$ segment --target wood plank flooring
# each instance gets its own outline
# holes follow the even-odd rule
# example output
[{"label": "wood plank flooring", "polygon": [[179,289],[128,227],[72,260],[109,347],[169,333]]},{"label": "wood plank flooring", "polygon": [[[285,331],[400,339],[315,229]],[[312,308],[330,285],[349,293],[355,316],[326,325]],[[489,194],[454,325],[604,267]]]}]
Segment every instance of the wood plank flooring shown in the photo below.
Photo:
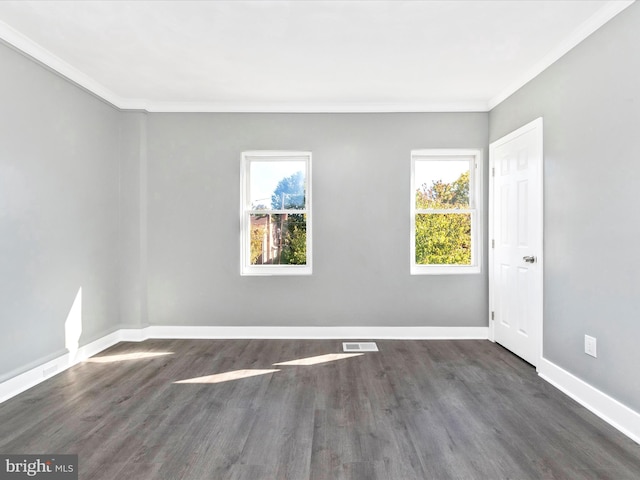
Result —
[{"label": "wood plank flooring", "polygon": [[[392,480],[459,479],[590,479],[635,480],[640,478],[640,446],[539,378],[533,368],[497,345],[486,341],[377,341],[380,351],[313,365],[273,365],[277,363],[341,352],[340,340],[151,340],[140,343],[121,343],[0,405],[0,453],[78,453],[81,479],[98,480],[206,480],[281,480],[388,479]],[[219,375],[234,371],[236,377],[254,370],[278,370],[245,378],[227,379]],[[201,378],[199,383],[174,383]]]}]

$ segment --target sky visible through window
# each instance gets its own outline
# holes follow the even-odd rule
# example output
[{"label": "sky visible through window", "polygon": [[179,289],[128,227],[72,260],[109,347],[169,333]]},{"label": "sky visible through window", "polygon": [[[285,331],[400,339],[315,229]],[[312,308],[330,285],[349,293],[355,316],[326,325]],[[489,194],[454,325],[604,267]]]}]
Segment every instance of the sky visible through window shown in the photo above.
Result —
[{"label": "sky visible through window", "polygon": [[436,181],[440,180],[444,183],[451,183],[458,179],[461,175],[469,170],[469,160],[434,160],[416,161],[414,172],[414,189],[421,189],[423,184],[430,186]]},{"label": "sky visible through window", "polygon": [[[252,162],[250,174],[250,198],[251,206],[262,205],[269,207],[271,203],[271,197],[280,181],[298,172],[305,172],[305,163],[301,161],[271,161],[269,162]],[[424,184],[431,186],[434,181],[440,180],[445,183],[450,183],[458,179],[460,175],[469,170],[469,160],[450,160],[433,160],[417,161],[415,165],[414,177],[415,181],[414,188],[419,189]]]},{"label": "sky visible through window", "polygon": [[268,162],[252,162],[250,168],[250,198],[251,206],[263,205],[267,207],[271,207],[271,197],[280,181],[296,173],[305,171],[305,161],[270,161]]}]

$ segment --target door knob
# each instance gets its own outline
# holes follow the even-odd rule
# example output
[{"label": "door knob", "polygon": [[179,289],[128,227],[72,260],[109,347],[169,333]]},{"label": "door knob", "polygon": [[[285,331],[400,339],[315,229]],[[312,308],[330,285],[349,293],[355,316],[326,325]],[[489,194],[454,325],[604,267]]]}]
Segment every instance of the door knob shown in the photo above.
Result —
[{"label": "door knob", "polygon": [[525,262],[530,263],[535,263],[536,259],[536,257],[534,256],[524,256],[523,259]]}]

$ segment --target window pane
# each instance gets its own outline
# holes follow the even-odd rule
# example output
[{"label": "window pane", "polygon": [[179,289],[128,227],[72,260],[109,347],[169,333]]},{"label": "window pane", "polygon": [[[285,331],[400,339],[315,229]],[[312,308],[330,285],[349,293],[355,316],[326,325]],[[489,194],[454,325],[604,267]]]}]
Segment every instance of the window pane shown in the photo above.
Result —
[{"label": "window pane", "polygon": [[415,263],[421,265],[471,265],[471,214],[465,213],[455,214],[417,214],[415,218]]},{"label": "window pane", "polygon": [[277,209],[304,209],[306,200],[305,196],[306,174],[305,176],[306,165],[305,161],[253,161],[250,165],[250,208],[254,210]]},{"label": "window pane", "polygon": [[414,169],[414,187],[416,194],[416,209],[434,209],[465,208],[469,207],[469,188],[470,160],[429,160],[427,161],[416,161]]},{"label": "window pane", "polygon": [[250,214],[250,265],[268,264],[273,265],[306,265],[306,215],[302,214]]}]

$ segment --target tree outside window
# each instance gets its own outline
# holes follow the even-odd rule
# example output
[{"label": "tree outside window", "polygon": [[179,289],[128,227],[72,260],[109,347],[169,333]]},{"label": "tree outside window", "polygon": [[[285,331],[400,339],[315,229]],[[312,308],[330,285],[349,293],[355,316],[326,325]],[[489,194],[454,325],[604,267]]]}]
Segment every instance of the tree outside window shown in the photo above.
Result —
[{"label": "tree outside window", "polygon": [[446,150],[430,151],[412,152],[412,234],[411,238],[412,254],[412,273],[469,273],[479,271],[478,247],[479,239],[477,219],[478,215],[478,189],[480,151],[470,151]]},{"label": "tree outside window", "polygon": [[243,206],[243,252],[248,251],[243,261],[243,274],[308,274],[311,270],[310,259],[308,253],[310,242],[309,230],[310,210],[310,154],[303,153],[271,152],[253,152],[243,155]]}]

